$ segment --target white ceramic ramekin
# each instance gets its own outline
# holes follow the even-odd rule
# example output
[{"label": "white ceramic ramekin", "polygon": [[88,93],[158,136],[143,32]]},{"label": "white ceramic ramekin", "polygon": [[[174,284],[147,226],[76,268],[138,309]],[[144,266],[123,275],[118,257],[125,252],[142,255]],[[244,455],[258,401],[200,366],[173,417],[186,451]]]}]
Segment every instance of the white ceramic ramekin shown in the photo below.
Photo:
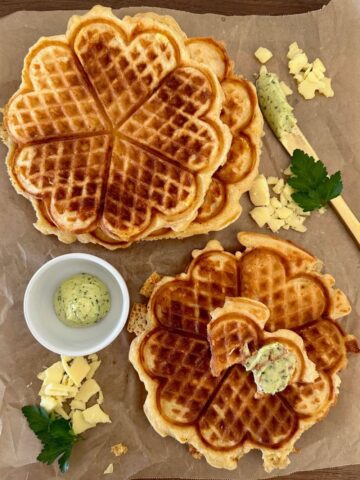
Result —
[{"label": "white ceramic ramekin", "polygon": [[[129,310],[129,293],[125,282],[122,276],[112,265],[98,257],[92,255],[79,253],[73,253],[57,257],[44,264],[32,277],[27,287],[24,298],[24,314],[29,330],[38,342],[48,349],[59,354],[73,356],[87,355],[98,351],[109,345],[121,332],[126,322]],[[77,328],[66,326],[56,316],[53,305],[54,294],[60,284],[68,278],[79,273],[87,273],[96,276],[107,285],[111,296],[111,307],[107,315],[100,321],[92,326]]]}]

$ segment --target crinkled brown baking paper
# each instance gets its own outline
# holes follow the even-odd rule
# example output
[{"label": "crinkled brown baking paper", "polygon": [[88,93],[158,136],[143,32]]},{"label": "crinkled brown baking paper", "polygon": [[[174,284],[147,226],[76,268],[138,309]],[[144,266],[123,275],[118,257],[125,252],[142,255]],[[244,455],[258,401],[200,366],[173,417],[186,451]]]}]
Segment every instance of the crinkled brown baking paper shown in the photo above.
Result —
[{"label": "crinkled brown baking paper", "polygon": [[[0,274],[1,309],[0,314],[0,480],[49,480],[60,477],[57,467],[41,465],[35,461],[40,445],[28,427],[19,407],[36,401],[40,382],[36,378],[36,373],[57,359],[56,355],[45,350],[31,336],[23,319],[22,302],[25,288],[32,274],[49,258],[71,252],[86,252],[101,256],[117,267],[127,281],[133,302],[138,300],[138,289],[154,269],[161,273],[174,274],[181,271],[190,259],[191,249],[204,246],[208,239],[217,238],[230,250],[237,249],[236,232],[242,229],[258,230],[248,215],[249,203],[244,199],[245,208],[240,220],[222,232],[183,240],[140,243],[126,250],[108,252],[103,248],[78,244],[64,245],[55,238],[43,236],[33,228],[34,214],[30,203],[16,193],[8,181],[5,166],[2,162],[0,180],[1,269]],[[212,36],[225,41],[236,64],[236,70],[250,78],[259,67],[252,54],[260,45],[268,47],[275,55],[268,65],[271,70],[277,72],[296,91],[294,83],[288,76],[286,56],[288,44],[296,40],[312,59],[318,56],[323,60],[333,81],[335,96],[332,100],[322,97],[306,102],[296,93],[290,98],[302,129],[331,172],[341,168],[344,178],[344,196],[359,217],[360,145],[359,139],[360,119],[360,3],[356,0],[334,0],[321,11],[285,17],[224,17],[217,15],[199,15],[177,11],[155,10],[173,15],[189,36]],[[152,430],[141,409],[145,396],[143,386],[127,360],[130,336],[124,331],[115,342],[101,353],[103,364],[98,375],[99,383],[103,386],[105,397],[104,409],[111,415],[113,422],[85,433],[86,440],[77,445],[71,460],[71,469],[63,478],[75,480],[90,480],[102,478],[102,472],[110,462],[114,462],[114,478],[125,480],[129,478],[168,477],[222,479],[248,479],[265,478],[259,453],[254,451],[241,460],[239,468],[235,472],[220,471],[192,458],[183,446],[169,438],[163,439]],[[348,368],[342,375],[342,385],[339,401],[324,421],[305,433],[297,445],[301,452],[291,455],[291,466],[282,473],[356,463],[360,461],[359,358],[352,357]],[[343,322],[343,326],[360,337],[359,252],[353,240],[333,211],[329,210],[324,216],[314,213],[307,222],[308,230],[306,234],[282,231],[280,236],[299,243],[325,261],[326,269],[336,277],[337,285],[347,293],[353,305],[353,313]],[[0,106],[18,87],[24,57],[29,47],[42,35],[62,34],[72,12],[18,12],[0,20]],[[289,158],[267,127],[260,169],[267,175],[280,175]],[[130,447],[127,455],[115,459],[110,452],[110,446],[121,441]],[[117,12],[120,16],[147,9],[126,8]],[[6,148],[0,146],[1,159],[5,160]]]}]

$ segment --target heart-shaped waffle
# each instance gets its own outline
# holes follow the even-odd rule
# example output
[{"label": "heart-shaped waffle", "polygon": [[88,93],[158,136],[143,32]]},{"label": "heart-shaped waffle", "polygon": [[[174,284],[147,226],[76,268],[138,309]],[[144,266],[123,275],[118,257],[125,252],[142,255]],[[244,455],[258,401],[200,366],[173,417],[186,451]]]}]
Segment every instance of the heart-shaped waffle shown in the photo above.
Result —
[{"label": "heart-shaped waffle", "polygon": [[[326,415],[337,398],[340,380],[337,373],[347,365],[347,351],[358,352],[359,348],[354,337],[343,332],[335,319],[351,311],[344,293],[333,288],[333,277],[319,273],[321,264],[314,256],[289,242],[261,234],[241,233],[238,239],[247,249],[234,255],[225,251],[217,241],[211,241],[202,251],[193,251],[193,259],[186,271],[174,278],[165,277],[158,282],[149,300],[146,331],[131,343],[130,360],[144,383],[148,393],[144,409],[151,424],[161,436],[171,435],[182,443],[187,442],[204,455],[208,463],[216,467],[234,469],[242,456],[253,448],[262,450],[265,469],[284,468],[289,462],[288,457],[301,434]],[[207,336],[207,328],[215,309],[220,314],[226,297],[237,297],[249,288],[246,282],[252,281],[249,259],[256,258],[253,276],[258,279],[260,259],[265,258],[266,276],[278,275],[277,269],[269,270],[267,260],[269,254],[280,259],[288,280],[304,277],[320,286],[321,304],[314,298],[316,308],[308,309],[306,315],[299,309],[300,321],[293,322],[294,329],[274,331],[277,312],[284,322],[284,315],[282,311],[271,311],[271,305],[266,305],[266,298],[273,299],[269,290],[262,304],[255,300],[242,298],[242,320],[254,317],[254,305],[267,311],[267,316],[260,320],[261,328],[265,323],[264,332],[258,326],[244,333],[260,345],[272,341],[286,342],[288,347],[297,351],[307,366],[296,369],[292,380],[286,389],[274,395],[258,395],[253,376],[240,365],[231,363],[215,377],[210,369],[211,351]]]},{"label": "heart-shaped waffle", "polygon": [[37,228],[45,233],[55,233],[62,240],[102,243],[110,248],[127,245],[163,228],[178,231],[184,229],[195,217],[210,184],[213,173],[224,163],[231,141],[231,134],[220,118],[223,96],[219,82],[210,69],[190,59],[182,37],[176,30],[152,18],[116,18],[109,9],[97,6],[82,17],[72,17],[65,35],[40,39],[30,50],[24,62],[22,85],[5,107],[4,121],[9,143],[8,170],[17,191],[31,200],[38,215]]}]

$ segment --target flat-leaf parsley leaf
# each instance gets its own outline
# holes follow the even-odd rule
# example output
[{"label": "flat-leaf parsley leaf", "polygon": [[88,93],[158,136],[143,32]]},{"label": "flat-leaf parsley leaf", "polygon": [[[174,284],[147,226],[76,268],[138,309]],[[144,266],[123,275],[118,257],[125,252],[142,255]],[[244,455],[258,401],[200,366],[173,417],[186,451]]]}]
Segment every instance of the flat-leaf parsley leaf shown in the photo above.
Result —
[{"label": "flat-leaf parsley leaf", "polygon": [[49,465],[57,459],[61,472],[65,473],[69,467],[69,460],[73,446],[77,442],[79,437],[75,435],[71,427],[70,421],[48,413],[43,407],[35,405],[30,405],[22,408],[22,411],[27,420],[30,427],[43,444],[43,448],[36,459]]},{"label": "flat-leaf parsley leaf", "polygon": [[295,202],[305,211],[311,211],[323,207],[332,199],[341,194],[343,187],[340,170],[329,177],[326,167],[321,161],[317,161],[312,157],[297,148],[293,153],[290,166],[292,174],[287,183],[296,191],[291,195]]}]

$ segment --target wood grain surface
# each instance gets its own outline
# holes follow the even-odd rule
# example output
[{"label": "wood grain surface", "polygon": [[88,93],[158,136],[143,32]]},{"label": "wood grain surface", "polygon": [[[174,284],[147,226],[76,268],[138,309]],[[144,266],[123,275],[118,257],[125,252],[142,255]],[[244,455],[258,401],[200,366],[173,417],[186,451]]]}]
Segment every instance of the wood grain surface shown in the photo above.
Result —
[{"label": "wood grain surface", "polygon": [[[241,15],[260,14],[279,15],[300,13],[318,9],[327,4],[330,0],[171,0],[117,0],[98,0],[103,5],[118,8],[126,6],[151,6],[171,8],[199,13],[209,12],[226,15]],[[0,17],[19,10],[59,10],[88,9],[97,2],[93,0],[0,0]],[[289,476],[275,477],[284,480],[360,480],[360,465],[353,465],[336,468],[319,470],[308,472],[299,472]]]},{"label": "wood grain surface", "polygon": [[[117,8],[128,6],[152,6],[177,9],[200,13],[210,12],[219,14],[230,15],[271,14],[275,15],[300,13],[306,11],[319,9],[330,1],[328,0],[170,0],[98,0],[102,5]],[[39,10],[88,9],[98,2],[95,0],[0,0],[0,17],[18,10]]]}]

